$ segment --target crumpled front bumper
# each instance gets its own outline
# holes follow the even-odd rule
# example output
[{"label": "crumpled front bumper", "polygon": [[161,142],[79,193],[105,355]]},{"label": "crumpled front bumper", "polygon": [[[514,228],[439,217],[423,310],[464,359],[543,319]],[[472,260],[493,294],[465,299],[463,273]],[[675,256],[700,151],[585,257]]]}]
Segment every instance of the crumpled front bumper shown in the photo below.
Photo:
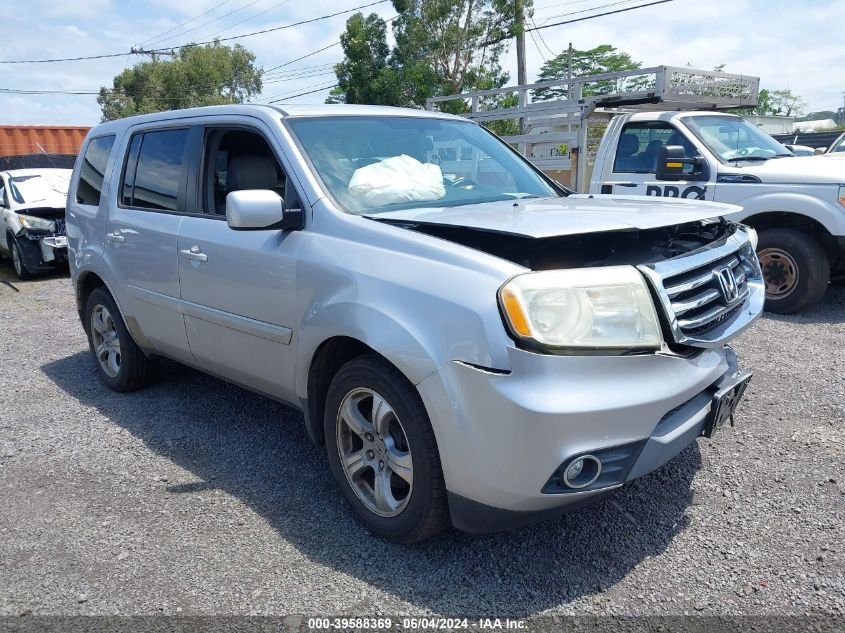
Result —
[{"label": "crumpled front bumper", "polygon": [[68,248],[67,236],[62,234],[46,235],[35,233],[24,233],[17,237],[21,255],[28,270],[33,271],[49,271],[54,263],[68,262]]},{"label": "crumpled front bumper", "polygon": [[719,384],[737,371],[736,356],[729,347],[702,350],[690,357],[662,353],[626,356],[553,356],[510,348],[511,371],[506,373],[486,370],[458,362],[448,363],[418,385],[437,437],[455,527],[473,532],[503,529],[583,504],[620,485],[583,492],[549,493],[546,485],[563,462],[576,455],[623,447],[629,451],[625,482],[655,470],[683,450],[699,436],[710,408],[711,394]]}]

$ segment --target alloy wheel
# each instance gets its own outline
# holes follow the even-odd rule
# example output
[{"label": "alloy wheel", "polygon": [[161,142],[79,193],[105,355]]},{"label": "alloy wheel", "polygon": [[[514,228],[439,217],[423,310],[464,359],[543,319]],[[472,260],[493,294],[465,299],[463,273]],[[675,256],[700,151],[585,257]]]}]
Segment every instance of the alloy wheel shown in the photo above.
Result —
[{"label": "alloy wheel", "polygon": [[13,244],[11,248],[11,252],[13,263],[14,269],[17,275],[20,277],[23,271],[23,266],[19,250],[17,246]]},{"label": "alloy wheel", "polygon": [[103,371],[111,378],[116,378],[120,370],[121,354],[119,335],[113,318],[108,309],[101,304],[97,304],[91,312],[91,337],[95,356]]},{"label": "alloy wheel", "polygon": [[369,388],[358,388],[349,392],[344,398],[339,409],[336,422],[337,444],[341,464],[347,480],[355,494],[368,510],[382,517],[392,517],[401,513],[410,501],[413,484],[413,462],[406,434],[395,411],[381,395]]}]

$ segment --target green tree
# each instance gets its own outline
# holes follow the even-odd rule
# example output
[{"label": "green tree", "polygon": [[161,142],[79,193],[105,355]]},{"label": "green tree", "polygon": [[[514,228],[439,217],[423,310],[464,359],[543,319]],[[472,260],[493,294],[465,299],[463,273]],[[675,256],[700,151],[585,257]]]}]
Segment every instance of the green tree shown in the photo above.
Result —
[{"label": "green tree", "polygon": [[729,112],[742,115],[775,116],[800,116],[807,105],[800,96],[793,94],[789,89],[769,90],[764,88],[759,90],[757,105],[752,107],[732,108]]},{"label": "green tree", "polygon": [[391,105],[399,101],[397,72],[389,63],[390,49],[386,40],[386,24],[375,14],[371,14],[365,18],[362,13],[356,13],[347,20],[346,29],[339,39],[344,53],[344,60],[335,66],[335,72],[338,79],[338,86],[332,90],[327,100],[328,103],[341,103]]},{"label": "green tree", "polygon": [[[640,69],[641,62],[633,60],[629,54],[621,51],[607,43],[588,50],[573,49],[571,53],[571,74],[572,78],[600,74]],[[568,74],[570,54],[567,50],[544,63],[538,76],[538,82],[566,79]],[[583,84],[582,96],[596,96],[616,92],[619,86],[616,80],[610,79]],[[534,99],[541,101],[563,99],[567,98],[567,86],[544,88],[534,91]],[[629,84],[626,89],[634,90],[642,88]]]},{"label": "green tree", "polygon": [[[500,59],[516,29],[514,3],[510,0],[392,0],[398,15],[393,24],[394,46],[387,55],[386,29],[374,13],[366,18],[358,14],[349,19],[341,41],[344,48],[344,60],[336,68],[339,86],[329,97],[329,102],[374,103],[416,107],[423,107],[428,97],[499,87],[509,79],[501,68]],[[461,100],[441,104],[442,109],[452,112],[464,112],[468,106]],[[524,3],[530,16],[531,0]],[[369,82],[365,88],[357,80],[364,79]]]},{"label": "green tree", "polygon": [[138,64],[114,77],[112,89],[101,87],[97,101],[101,108],[103,122],[134,115],[173,109],[241,102],[259,93],[262,87],[261,70],[254,66],[255,55],[240,45],[229,47],[216,42],[210,45],[181,47],[172,60],[155,59]]},{"label": "green tree", "polygon": [[783,116],[800,116],[803,112],[806,104],[800,96],[793,94],[790,89],[771,90],[770,97],[770,108],[772,114]]}]

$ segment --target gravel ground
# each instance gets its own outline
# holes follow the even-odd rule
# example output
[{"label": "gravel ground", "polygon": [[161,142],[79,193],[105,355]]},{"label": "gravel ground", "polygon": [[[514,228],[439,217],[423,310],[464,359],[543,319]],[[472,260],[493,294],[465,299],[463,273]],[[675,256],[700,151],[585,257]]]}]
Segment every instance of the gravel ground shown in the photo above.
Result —
[{"label": "gravel ground", "polygon": [[[381,614],[507,615],[525,617],[541,614],[845,614],[845,350],[845,287],[832,288],[822,306],[801,316],[763,319],[736,343],[743,366],[756,372],[733,429],[724,430],[714,441],[700,440],[667,466],[579,513],[510,533],[477,538],[452,531],[413,548],[393,545],[370,536],[351,517],[333,486],[323,452],[307,442],[300,413],[194,371],[169,364],[155,386],[126,396],[109,392],[97,380],[75,309],[67,276],[15,283],[21,292],[0,288],[0,614],[336,614],[366,616]],[[1,263],[0,278],[13,278],[7,262]]]}]

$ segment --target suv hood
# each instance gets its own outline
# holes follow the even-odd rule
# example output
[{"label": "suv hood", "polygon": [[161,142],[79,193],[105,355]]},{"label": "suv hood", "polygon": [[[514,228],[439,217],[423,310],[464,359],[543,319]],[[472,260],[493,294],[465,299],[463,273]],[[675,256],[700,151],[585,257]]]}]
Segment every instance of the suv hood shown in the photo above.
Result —
[{"label": "suv hood", "polygon": [[524,199],[450,207],[399,210],[367,215],[371,219],[393,223],[410,223],[461,227],[533,238],[540,238],[614,231],[631,231],[675,225],[724,216],[740,211],[741,207],[735,205],[680,199],[676,200],[643,196],[625,196],[586,194],[572,194],[567,197],[555,198]]},{"label": "suv hood", "polygon": [[736,170],[725,168],[720,170],[720,174],[735,173],[745,173],[752,174],[758,177],[765,183],[775,184],[779,183],[804,184],[845,183],[845,165],[842,161],[834,159],[827,155],[801,156],[771,159],[764,162],[754,162],[740,163],[740,169]]}]

